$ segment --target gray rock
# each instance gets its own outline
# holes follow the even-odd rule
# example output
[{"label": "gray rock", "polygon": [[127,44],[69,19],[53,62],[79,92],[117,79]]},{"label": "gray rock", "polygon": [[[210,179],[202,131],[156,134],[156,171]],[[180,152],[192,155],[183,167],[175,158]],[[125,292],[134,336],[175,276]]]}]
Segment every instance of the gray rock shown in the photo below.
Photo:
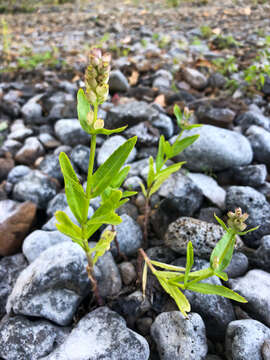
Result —
[{"label": "gray rock", "polygon": [[220,209],[215,207],[209,207],[205,208],[201,208],[198,217],[198,219],[204,221],[211,223],[218,224],[214,216],[214,214],[220,218],[222,218],[222,213]]},{"label": "gray rock", "polygon": [[151,335],[156,343],[161,360],[175,360],[179,359],[184,360],[204,360],[207,353],[207,342],[205,332],[205,327],[203,321],[199,315],[195,313],[189,314],[189,318],[185,319],[179,311],[173,311],[171,312],[164,312],[157,316],[151,327]]},{"label": "gray rock", "polygon": [[[184,135],[189,136],[197,134],[200,134],[200,138],[175,158],[179,161],[187,160],[186,167],[191,170],[200,172],[207,171],[221,171],[233,167],[247,165],[251,163],[253,156],[252,148],[247,138],[236,132],[209,125],[204,125],[204,126],[187,131],[184,132]],[[176,139],[172,137],[172,142]]]},{"label": "gray rock", "polygon": [[198,187],[202,192],[205,197],[209,200],[215,205],[222,209],[225,207],[225,203],[226,191],[221,187],[218,184],[213,178],[204,174],[197,173],[193,173],[189,172],[187,175]]},{"label": "gray rock", "polygon": [[270,80],[269,76],[266,76],[265,78],[265,82],[263,87],[262,90],[265,95],[269,96],[270,94]]},{"label": "gray rock", "polygon": [[51,134],[47,133],[41,133],[38,138],[39,140],[43,145],[46,149],[53,149],[59,146],[60,146],[60,142],[54,138]]},{"label": "gray rock", "polygon": [[149,161],[149,160],[150,159],[146,158],[144,159],[130,163],[129,165],[130,165],[129,177],[134,176],[140,176],[144,169],[148,167]]},{"label": "gray rock", "polygon": [[62,210],[62,211],[68,206],[66,197],[65,193],[58,193],[54,198],[49,201],[48,206],[46,212],[49,217],[52,217],[57,210]]},{"label": "gray rock", "polygon": [[[98,165],[99,166],[105,162],[114,151],[126,141],[126,140],[123,136],[119,135],[116,135],[111,137],[104,141],[104,142],[99,150],[97,157],[97,161]],[[136,155],[136,150],[137,149],[133,148],[127,159],[127,163],[131,162],[135,159]]]},{"label": "gray rock", "polygon": [[124,92],[128,90],[129,89],[129,85],[128,81],[124,75],[120,70],[113,70],[115,71],[111,71],[109,81],[109,87],[110,91],[115,92]]},{"label": "gray rock", "polygon": [[174,128],[172,119],[168,116],[164,114],[160,113],[159,116],[159,118],[153,121],[152,120],[152,125],[158,129],[162,135],[163,134],[166,139],[168,139],[173,136]]},{"label": "gray rock", "polygon": [[42,356],[49,354],[56,346],[61,344],[68,332],[68,328],[60,328],[47,321],[42,320],[32,321],[22,316],[16,316],[14,317],[7,317],[2,320],[0,324],[0,355],[2,359],[9,360],[38,360]]},{"label": "gray rock", "polygon": [[72,240],[68,237],[58,231],[51,231],[49,232],[40,230],[36,230],[30,234],[24,239],[23,246],[22,250],[29,263],[33,262],[41,253],[50,247],[57,244],[67,241],[71,242]]},{"label": "gray rock", "polygon": [[260,246],[255,250],[255,252],[250,255],[249,256],[250,262],[257,267],[258,267],[269,272],[270,272],[270,235],[266,235],[261,238],[260,242]]},{"label": "gray rock", "polygon": [[22,114],[27,124],[43,124],[45,120],[42,115],[42,106],[37,102],[42,98],[43,94],[39,94],[30,99],[27,103],[22,106],[21,110]]},{"label": "gray rock", "polygon": [[82,145],[77,145],[72,151],[70,157],[71,161],[85,174],[89,173],[88,172],[88,168],[89,162],[90,151],[89,147]]},{"label": "gray rock", "polygon": [[248,257],[244,254],[240,252],[234,252],[233,256],[232,257],[231,262],[227,268],[226,267],[225,271],[228,275],[229,278],[236,278],[242,276],[247,272],[249,263],[248,261]]},{"label": "gray rock", "polygon": [[261,323],[255,320],[249,319],[244,319],[231,322],[228,326],[227,330],[226,339],[226,354],[228,360],[250,360],[248,359],[257,360],[263,360],[261,352],[262,347],[265,340],[270,337],[270,329]]},{"label": "gray rock", "polygon": [[247,130],[246,134],[251,144],[254,154],[254,159],[260,163],[263,163],[270,167],[270,132],[258,126],[253,125]]},{"label": "gray rock", "polygon": [[39,360],[94,360],[98,359],[109,360],[148,360],[150,355],[148,343],[142,336],[127,328],[124,320],[121,316],[105,307],[101,307],[83,317],[72,331],[63,344],[58,347],[53,353]]},{"label": "gray rock", "polygon": [[10,140],[8,139],[6,140],[5,140],[1,147],[5,152],[9,152],[14,156],[22,146],[23,145],[19,142],[14,140]]},{"label": "gray rock", "polygon": [[262,270],[254,269],[256,270],[250,270],[245,276],[238,278],[229,280],[228,284],[231,289],[236,292],[245,297],[248,303],[242,305],[243,309],[244,309],[256,319],[264,323],[265,325],[270,326],[270,274]]},{"label": "gray rock", "polygon": [[[189,241],[193,243],[194,252],[197,256],[208,260],[211,253],[217,243],[221,238],[223,236],[224,232],[221,226],[209,223],[196,219],[188,217],[181,217],[169,225],[168,229],[165,235],[165,243],[169,248],[178,253],[182,255],[186,255],[186,248]],[[242,247],[242,241],[238,238],[236,242],[236,249]]]},{"label": "gray rock", "polygon": [[[120,252],[128,256],[134,255],[137,251],[142,245],[143,238],[141,229],[137,222],[128,215],[124,214],[125,215],[121,215],[122,223],[116,226],[115,225],[117,239],[119,246]],[[111,245],[111,250],[114,256],[117,256],[117,251],[116,246],[114,241]],[[104,230],[111,230],[111,224]]]},{"label": "gray rock", "polygon": [[262,355],[263,359],[264,360],[268,360],[270,357],[270,336],[269,338],[265,340],[261,350]]},{"label": "gray rock", "polygon": [[263,164],[258,164],[256,165],[251,165],[243,166],[235,168],[232,169],[232,176],[234,180],[237,184],[241,185],[254,187],[258,187],[264,184],[266,180],[267,174],[267,169],[265,165]]},{"label": "gray rock", "polygon": [[5,308],[7,299],[12,290],[14,284],[21,271],[28,265],[26,260],[22,254],[18,254],[4,257],[0,260],[0,281],[1,285],[0,290],[0,319],[5,312]]},{"label": "gray rock", "polygon": [[32,135],[33,134],[33,130],[30,129],[23,126],[22,127],[16,130],[11,132],[8,136],[8,139],[13,140],[22,141],[26,138]]},{"label": "gray rock", "polygon": [[124,181],[123,186],[125,189],[129,190],[140,191],[141,189],[140,183],[142,183],[142,179],[140,177],[136,176],[131,176]]},{"label": "gray rock", "polygon": [[122,279],[124,284],[127,285],[131,284],[136,278],[137,277],[136,270],[134,266],[131,262],[122,262],[119,266],[120,274],[121,272],[121,277]]},{"label": "gray rock", "polygon": [[154,75],[154,80],[152,86],[154,88],[156,88],[160,90],[161,91],[168,89],[171,89],[171,85],[173,78],[172,74],[168,71],[163,69],[159,69]]},{"label": "gray rock", "polygon": [[148,249],[146,251],[147,256],[152,260],[161,262],[166,263],[171,263],[176,258],[177,254],[169,248],[168,247],[160,246],[156,246]]},{"label": "gray rock", "polygon": [[268,131],[270,131],[270,118],[265,117],[261,112],[257,111],[248,111],[238,116],[235,121],[237,125],[241,126],[243,130],[245,130],[251,126],[254,125],[261,127]]},{"label": "gray rock", "polygon": [[235,117],[235,112],[227,108],[216,108],[211,106],[207,106],[201,105],[196,112],[196,115],[199,121],[199,123],[214,125],[225,128],[229,128],[232,124]]},{"label": "gray rock", "polygon": [[255,248],[259,246],[261,237],[270,233],[270,205],[267,201],[264,195],[252,188],[247,186],[232,186],[227,189],[226,202],[226,209],[232,211],[239,207],[241,208],[243,212],[246,212],[250,215],[246,222],[249,228],[252,228],[259,225],[259,229],[242,237],[246,245]]},{"label": "gray rock", "polygon": [[179,171],[170,176],[167,180],[163,183],[158,191],[158,195],[165,199],[163,201],[161,205],[162,212],[169,212],[172,219],[176,219],[177,217],[185,215],[189,216],[193,215],[195,211],[199,209],[202,203],[203,198],[202,193],[198,186],[187,176],[185,176],[183,172]]},{"label": "gray rock", "polygon": [[16,153],[15,160],[20,163],[28,165],[30,165],[34,164],[35,160],[39,157],[43,155],[45,151],[42,144],[39,141],[36,137],[30,137],[26,139],[24,144],[22,148]]},{"label": "gray rock", "polygon": [[226,85],[227,81],[227,80],[222,74],[218,73],[213,73],[215,74],[210,75],[209,80],[209,84],[211,87],[221,89]]},{"label": "gray rock", "polygon": [[57,179],[61,184],[63,181],[63,176],[62,174],[58,156],[53,154],[48,154],[50,155],[46,155],[39,165],[38,167],[41,172],[42,170],[42,173],[46,174],[51,177]]},{"label": "gray rock", "polygon": [[31,171],[30,167],[23,165],[16,165],[9,173],[7,179],[8,182],[14,185],[15,184],[18,182],[26,175]]},{"label": "gray rock", "polygon": [[132,136],[137,136],[137,145],[142,146],[146,146],[146,147],[150,146],[154,146],[158,144],[159,139],[160,138],[156,135],[152,133],[154,132],[149,130],[149,127],[147,122],[142,122],[134,126],[130,127],[125,131],[125,135],[129,138],[134,137]]},{"label": "gray rock", "polygon": [[56,136],[60,139],[63,144],[66,144],[71,146],[75,146],[79,144],[87,144],[87,146],[90,142],[90,136],[86,133],[83,130],[80,125],[79,121],[76,119],[59,119],[55,124],[54,128]]},{"label": "gray rock", "polygon": [[188,83],[194,88],[200,90],[202,90],[207,86],[208,82],[207,78],[200,72],[198,70],[186,67],[186,68],[183,69],[182,73],[184,80]]},{"label": "gray rock", "polygon": [[76,244],[68,242],[64,242],[50,247],[41,253],[39,257],[35,260],[20,274],[8,299],[6,309],[8,314],[12,311],[16,314],[38,317],[43,317],[56,323],[63,326],[70,323],[79,304],[85,296],[90,290],[90,283],[87,276],[86,269],[87,261],[84,251]]},{"label": "gray rock", "polygon": [[19,182],[15,184],[13,191],[13,195],[14,199],[21,201],[29,200],[35,203],[39,208],[46,209],[49,201],[55,196],[58,191],[58,186],[57,182],[52,179],[48,176],[44,174],[37,170],[33,170],[23,177]]},{"label": "gray rock", "polygon": [[111,129],[126,125],[131,126],[135,125],[143,121],[150,121],[150,122],[159,116],[158,111],[154,109],[144,101],[133,101],[128,103],[115,106],[109,109],[107,113],[107,120],[108,128],[112,128]]}]

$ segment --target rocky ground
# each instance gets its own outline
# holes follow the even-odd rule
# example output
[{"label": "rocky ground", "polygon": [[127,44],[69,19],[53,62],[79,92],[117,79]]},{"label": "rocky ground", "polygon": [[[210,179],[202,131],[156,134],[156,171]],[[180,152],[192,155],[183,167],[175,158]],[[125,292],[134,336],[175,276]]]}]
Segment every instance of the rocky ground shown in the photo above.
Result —
[{"label": "rocky ground", "polygon": [[[90,4],[40,7],[34,14],[2,14],[0,81],[0,359],[9,360],[96,360],[100,359],[157,360],[221,360],[270,360],[270,104],[270,43],[269,4],[252,1],[225,1],[185,3],[176,8],[163,1],[150,1],[138,5],[136,1]],[[146,180],[149,155],[156,155],[159,136],[163,134],[169,141],[179,132],[173,113],[173,104],[193,110],[191,122],[205,124],[191,131],[200,134],[200,139],[182,153],[179,159],[188,161],[183,169],[166,181],[152,201],[149,248],[145,250],[151,259],[178,265],[184,265],[187,240],[192,241],[196,257],[194,269],[206,267],[211,251],[223,233],[213,218],[214,213],[225,219],[227,211],[240,207],[249,214],[248,227],[261,226],[258,230],[242,237],[227,273],[230,280],[225,284],[247,298],[248,304],[240,304],[217,296],[186,292],[192,308],[189,320],[184,320],[174,304],[151,277],[148,282],[148,299],[143,299],[136,272],[137,251],[142,245],[142,222],[144,199],[140,193],[118,211],[123,221],[117,228],[117,238],[124,257],[119,257],[115,246],[98,261],[95,272],[105,305],[99,308],[93,300],[85,268],[86,260],[83,251],[55,229],[55,210],[64,210],[72,217],[66,201],[58,156],[62,150],[69,155],[82,183],[86,180],[89,152],[89,137],[82,130],[76,117],[76,92],[82,86],[89,48],[99,46],[113,54],[113,69],[110,79],[110,97],[100,110],[100,115],[111,129],[128,123],[128,129],[121,135],[98,137],[97,167],[127,138],[137,134],[138,141],[128,160],[131,170],[123,188],[140,190],[139,183]],[[90,204],[89,217],[99,205],[98,199]],[[212,278],[211,283],[222,284],[218,278]]]}]

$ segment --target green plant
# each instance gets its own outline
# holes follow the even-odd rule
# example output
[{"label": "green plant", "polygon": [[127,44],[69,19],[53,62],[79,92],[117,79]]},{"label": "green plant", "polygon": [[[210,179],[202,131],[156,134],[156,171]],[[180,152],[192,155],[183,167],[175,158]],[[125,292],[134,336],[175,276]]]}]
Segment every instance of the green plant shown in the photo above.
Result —
[{"label": "green plant", "polygon": [[166,167],[166,163],[169,159],[173,158],[198,139],[199,135],[188,136],[181,139],[184,131],[201,126],[197,124],[191,126],[188,121],[191,114],[186,108],[183,113],[176,104],[174,107],[174,113],[176,117],[178,125],[181,130],[179,134],[172,145],[167,140],[166,142],[163,135],[160,137],[158,151],[155,161],[151,155],[149,159],[149,167],[146,187],[142,182],[141,185],[142,192],[145,198],[144,221],[144,241],[146,247],[148,238],[148,226],[150,211],[150,198],[170,176],[172,174],[180,169],[185,162],[180,162]]},{"label": "green plant", "polygon": [[9,30],[8,25],[5,19],[3,17],[1,21],[2,25],[2,29],[3,45],[3,53],[5,59],[6,57],[7,61],[10,57],[10,52],[11,40],[11,36]]},{"label": "green plant", "polygon": [[232,35],[225,36],[221,35],[218,35],[213,41],[215,45],[218,49],[225,49],[229,48],[238,47],[240,46],[240,44],[237,40],[236,41]]},{"label": "green plant", "polygon": [[58,56],[58,50],[59,49],[55,48],[51,51],[47,51],[43,53],[33,53],[31,48],[24,48],[22,55],[17,60],[17,67],[20,68],[27,70],[31,70],[35,69],[38,65],[44,65],[47,67],[54,67],[59,63]]},{"label": "green plant", "polygon": [[[57,222],[56,226],[58,230],[70,237],[73,241],[80,245],[85,252],[88,263],[87,270],[88,276],[92,284],[94,294],[99,304],[101,304],[102,300],[99,295],[97,284],[94,274],[94,266],[100,256],[101,256],[109,249],[111,241],[115,238],[115,232],[107,230],[93,248],[89,247],[88,241],[99,228],[104,224],[117,225],[121,223],[121,218],[114,211],[127,201],[127,197],[136,194],[136,192],[122,192],[119,188],[129,172],[129,166],[122,168],[129,154],[135,145],[137,137],[134,137],[128,140],[122,145],[94,172],[94,163],[96,148],[96,135],[109,135],[123,131],[127,126],[111,130],[104,128],[104,121],[98,118],[98,107],[107,99],[108,93],[108,83],[110,68],[110,57],[107,53],[102,56],[101,49],[93,49],[90,55],[90,61],[85,74],[85,79],[86,91],[79,89],[77,96],[77,109],[79,122],[84,131],[91,135],[91,142],[88,173],[86,190],[85,192],[66,154],[62,152],[59,157],[62,172],[64,176],[66,197],[69,206],[71,210],[78,222],[79,226],[73,223],[67,215],[62,211],[57,211],[55,215]],[[90,219],[88,219],[88,212],[90,200],[98,196],[101,196],[101,204]]]},{"label": "green plant", "polygon": [[238,65],[234,56],[229,56],[226,58],[219,58],[212,61],[215,66],[217,71],[221,73],[222,75],[227,76],[238,71]]},{"label": "green plant", "polygon": [[[256,62],[244,70],[244,79],[249,85],[253,85],[259,89],[263,87],[265,82],[265,78],[270,75],[270,51],[266,49],[263,49],[256,58]],[[270,40],[265,40],[268,41]]]},{"label": "green plant", "polygon": [[212,36],[213,32],[211,28],[209,26],[205,25],[204,25],[200,27],[200,30],[203,38],[208,39]]},{"label": "green plant", "polygon": [[[186,264],[186,268],[171,265],[151,260],[141,248],[140,253],[145,261],[143,273],[143,279],[142,283],[144,295],[146,290],[147,278],[147,273],[148,267],[157,279],[164,290],[173,298],[182,314],[187,318],[187,313],[191,310],[190,303],[182,291],[185,290],[193,291],[205,294],[216,294],[239,302],[246,303],[246,299],[225,286],[207,283],[202,281],[216,275],[224,281],[228,280],[227,272],[223,272],[231,262],[237,235],[244,235],[258,228],[255,228],[244,231],[247,228],[245,222],[248,216],[247,214],[242,214],[240,207],[233,212],[228,213],[229,218],[226,226],[224,222],[216,216],[215,217],[225,232],[222,238],[216,245],[211,254],[210,261],[210,266],[201,270],[191,272],[194,261],[193,245],[190,241],[187,247]],[[158,270],[159,268],[163,270]]]}]

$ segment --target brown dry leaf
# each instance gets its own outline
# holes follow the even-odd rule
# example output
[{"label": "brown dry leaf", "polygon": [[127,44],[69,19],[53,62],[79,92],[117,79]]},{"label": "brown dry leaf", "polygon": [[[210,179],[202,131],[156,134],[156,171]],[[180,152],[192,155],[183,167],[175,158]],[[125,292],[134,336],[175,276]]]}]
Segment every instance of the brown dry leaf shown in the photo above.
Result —
[{"label": "brown dry leaf", "polygon": [[139,76],[139,73],[135,70],[133,70],[131,75],[128,79],[130,85],[133,86],[137,84]]},{"label": "brown dry leaf", "polygon": [[219,28],[215,28],[211,31],[216,35],[220,35],[221,33],[221,29]]},{"label": "brown dry leaf", "polygon": [[213,63],[212,63],[205,59],[198,59],[195,64],[195,67],[201,67],[214,68],[214,67]]},{"label": "brown dry leaf", "polygon": [[163,108],[165,108],[166,104],[165,96],[162,94],[158,95],[155,99],[154,102],[158,104]]}]

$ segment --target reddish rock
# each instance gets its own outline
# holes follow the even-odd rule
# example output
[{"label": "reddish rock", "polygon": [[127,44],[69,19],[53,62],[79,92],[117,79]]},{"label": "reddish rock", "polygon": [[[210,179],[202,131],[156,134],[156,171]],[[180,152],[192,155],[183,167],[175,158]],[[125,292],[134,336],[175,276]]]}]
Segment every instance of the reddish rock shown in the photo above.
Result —
[{"label": "reddish rock", "polygon": [[4,256],[14,254],[18,252],[25,237],[31,228],[36,216],[36,212],[37,206],[33,203],[28,201],[23,203],[21,203],[11,200],[2,200],[0,203],[0,255]]},{"label": "reddish rock", "polygon": [[22,164],[30,165],[34,164],[34,163],[36,159],[44,154],[44,149],[42,145],[37,138],[33,137],[30,137],[25,140],[24,146],[16,153],[15,159],[16,161]]},{"label": "reddish rock", "polygon": [[6,153],[5,156],[5,158],[0,158],[0,182],[5,179],[10,171],[14,166],[14,161],[9,153]]}]

